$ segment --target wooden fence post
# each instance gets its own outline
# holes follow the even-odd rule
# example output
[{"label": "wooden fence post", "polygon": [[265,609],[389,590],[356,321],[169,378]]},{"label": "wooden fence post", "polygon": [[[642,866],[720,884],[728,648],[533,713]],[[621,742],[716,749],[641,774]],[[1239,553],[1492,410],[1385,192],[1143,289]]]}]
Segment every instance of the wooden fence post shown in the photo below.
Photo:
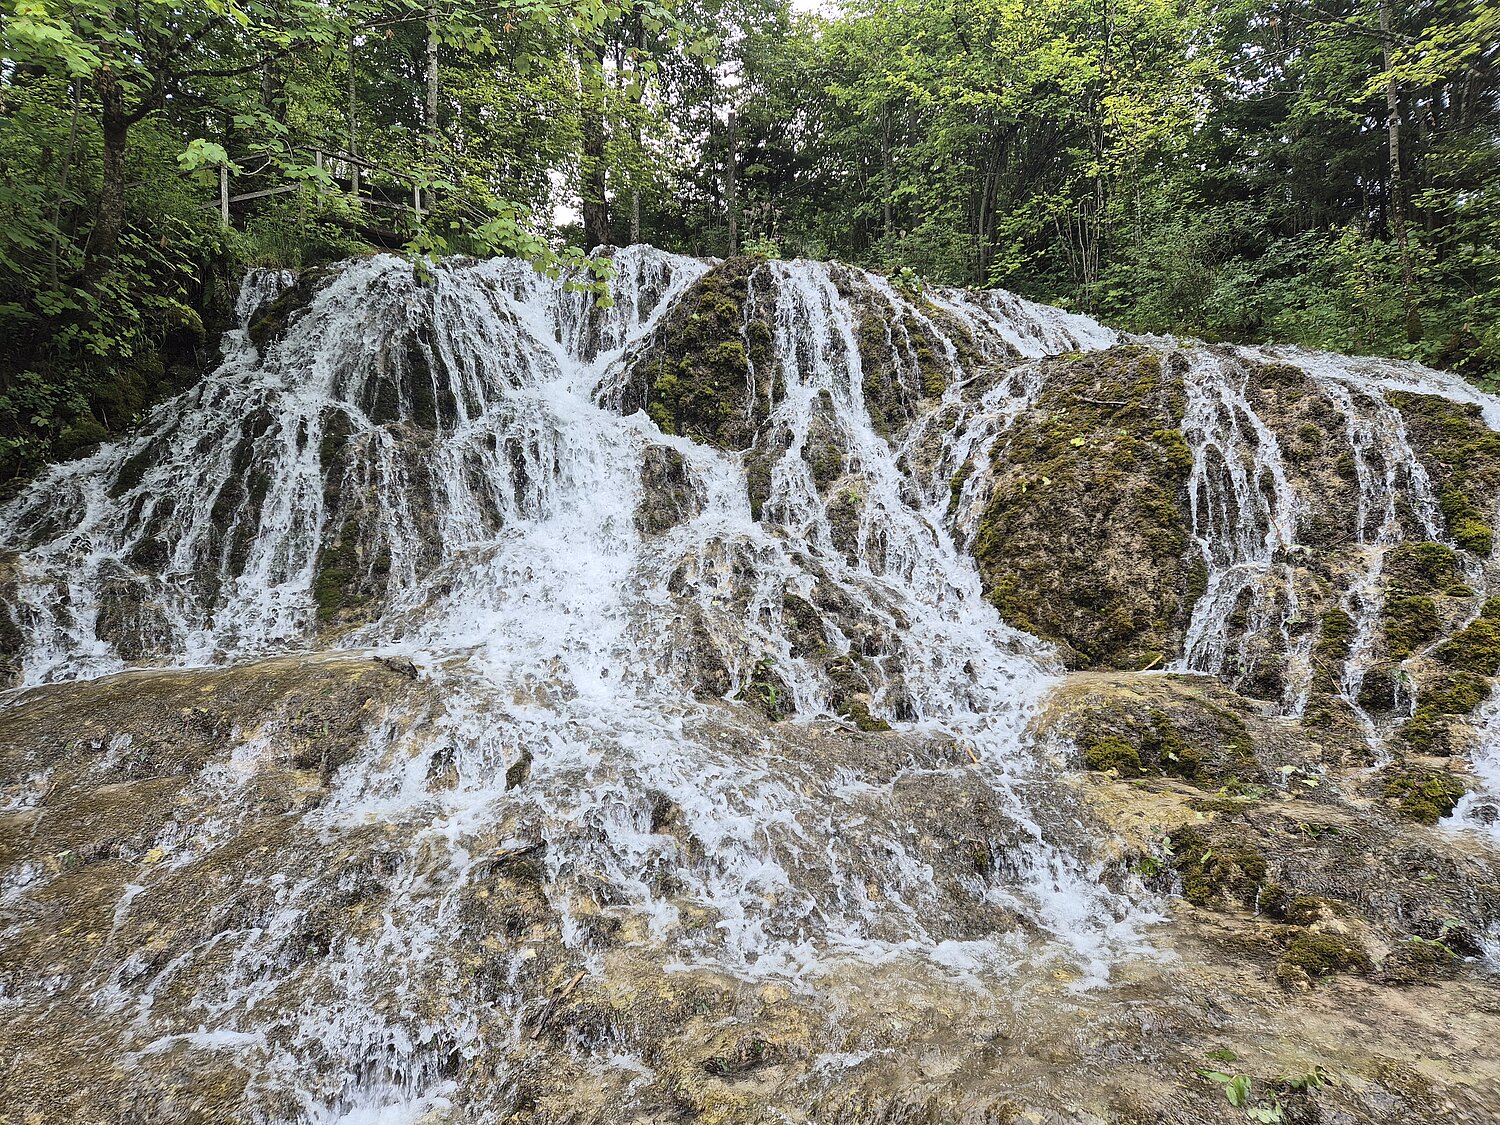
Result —
[{"label": "wooden fence post", "polygon": [[221,225],[226,228],[230,226],[229,193],[229,171],[227,162],[220,165],[219,174],[219,186]]}]

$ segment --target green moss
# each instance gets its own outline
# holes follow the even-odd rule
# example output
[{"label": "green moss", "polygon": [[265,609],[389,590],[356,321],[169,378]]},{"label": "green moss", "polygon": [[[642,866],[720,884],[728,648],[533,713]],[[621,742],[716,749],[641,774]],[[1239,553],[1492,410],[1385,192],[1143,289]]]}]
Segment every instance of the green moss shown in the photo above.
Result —
[{"label": "green moss", "polygon": [[1322,618],[1320,635],[1312,654],[1316,685],[1326,690],[1334,686],[1351,651],[1355,632],[1355,624],[1348,614],[1339,607],[1326,612]]},{"label": "green moss", "polygon": [[1317,922],[1323,913],[1324,901],[1316,896],[1298,895],[1285,904],[1281,912],[1282,919],[1291,925],[1306,926]]},{"label": "green moss", "polygon": [[1391,777],[1382,788],[1385,797],[1399,800],[1398,811],[1401,817],[1432,826],[1451,812],[1466,791],[1466,787],[1459,779],[1448,773],[1431,770],[1415,770]]},{"label": "green moss", "polygon": [[354,607],[363,601],[354,590],[358,562],[357,551],[353,538],[341,538],[325,546],[319,556],[319,563],[314,582],[313,591],[319,624],[326,624],[338,619],[344,610]]},{"label": "green moss", "polygon": [[1466,494],[1455,488],[1444,492],[1440,498],[1440,505],[1449,525],[1450,537],[1463,549],[1485,556],[1490,554],[1493,543],[1493,529],[1483,521],[1479,510]]},{"label": "green moss", "polygon": [[1214,908],[1229,902],[1248,908],[1254,906],[1267,879],[1267,862],[1259,851],[1244,845],[1211,840],[1197,829],[1184,827],[1170,837],[1174,866],[1181,878],[1184,897],[1196,906]]},{"label": "green moss", "polygon": [[1425,541],[1398,544],[1386,553],[1384,561],[1384,572],[1391,588],[1411,593],[1429,593],[1445,589],[1461,579],[1461,571],[1456,554],[1452,549],[1441,543]]},{"label": "green moss", "polygon": [[1485,676],[1500,674],[1500,599],[1490,599],[1476,620],[1438,647],[1435,653],[1437,659],[1453,668]]},{"label": "green moss", "polygon": [[1418,648],[1435,638],[1442,629],[1436,605],[1430,597],[1419,595],[1386,598],[1382,614],[1382,626],[1388,655],[1396,659],[1405,658]]},{"label": "green moss", "polygon": [[1361,683],[1357,699],[1359,705],[1369,711],[1390,712],[1396,707],[1400,687],[1405,681],[1406,674],[1398,665],[1388,662],[1382,662],[1367,669]]},{"label": "green moss", "polygon": [[1205,560],[1200,557],[1193,560],[1188,569],[1186,596],[1189,609],[1206,593],[1209,579],[1209,570]]},{"label": "green moss", "polygon": [[[753,442],[757,419],[750,417],[749,385],[752,361],[765,349],[767,327],[758,320],[747,322],[743,314],[753,274],[759,264],[752,259],[738,258],[726,261],[700,278],[663,325],[632,374],[632,382],[645,385],[642,407],[661,430],[727,449],[744,450]],[[764,412],[765,399],[757,395],[757,406]]]},{"label": "green moss", "polygon": [[914,347],[920,377],[923,397],[934,398],[942,396],[947,384],[947,371],[945,365],[927,342],[923,340]]},{"label": "green moss", "polygon": [[1189,742],[1180,732],[1165,712],[1154,709],[1150,714],[1152,726],[1144,735],[1142,741],[1142,750],[1159,763],[1159,767],[1164,774],[1193,779],[1204,769],[1206,760],[1200,749]]},{"label": "green moss", "polygon": [[1371,967],[1370,957],[1361,945],[1342,936],[1324,933],[1301,933],[1294,937],[1279,962],[1277,976],[1284,980],[1296,978],[1299,973],[1313,979],[1328,977],[1346,971],[1368,972]]},{"label": "green moss", "polygon": [[1443,942],[1417,937],[1413,937],[1393,948],[1380,967],[1379,980],[1384,984],[1403,985],[1419,984],[1452,977],[1461,965],[1461,958]]},{"label": "green moss", "polygon": [[1418,705],[1412,717],[1401,729],[1401,738],[1412,752],[1421,755],[1447,753],[1449,749],[1448,738],[1451,717],[1471,714],[1488,696],[1491,689],[1490,679],[1472,672],[1456,671],[1441,675],[1427,684],[1418,700]]},{"label": "green moss", "polygon": [[1439,499],[1451,539],[1462,549],[1488,557],[1493,547],[1493,530],[1485,521],[1484,512],[1491,510],[1500,487],[1500,436],[1489,429],[1477,404],[1455,402],[1441,397],[1402,393],[1387,396],[1405,417],[1409,435],[1423,457],[1424,465],[1439,486]]},{"label": "green moss", "polygon": [[1117,736],[1106,736],[1092,741],[1085,747],[1085,764],[1090,770],[1105,771],[1114,770],[1122,776],[1133,776],[1146,772],[1137,749],[1124,739]]},{"label": "green moss", "polygon": [[841,715],[852,722],[861,732],[887,732],[892,729],[890,723],[882,718],[872,715],[866,703],[858,699],[851,699],[844,703]]},{"label": "green moss", "polygon": [[954,474],[949,482],[950,498],[947,513],[950,518],[956,514],[964,486],[969,478],[973,474],[975,466],[973,460],[966,461]]},{"label": "green moss", "polygon": [[1427,684],[1422,696],[1422,704],[1432,708],[1438,713],[1452,715],[1464,715],[1472,713],[1489,695],[1490,683],[1488,679],[1473,673],[1460,671],[1444,675]]},{"label": "green moss", "polygon": [[1195,578],[1190,574],[1185,488],[1192,455],[1178,430],[1184,402],[1179,381],[1164,379],[1161,355],[1145,347],[1121,346],[1085,356],[1050,360],[1044,389],[1033,408],[1017,420],[1004,447],[995,449],[994,488],[971,545],[989,598],[1006,620],[1059,644],[1070,666],[1138,669],[1160,654],[1176,652],[1191,605]]}]

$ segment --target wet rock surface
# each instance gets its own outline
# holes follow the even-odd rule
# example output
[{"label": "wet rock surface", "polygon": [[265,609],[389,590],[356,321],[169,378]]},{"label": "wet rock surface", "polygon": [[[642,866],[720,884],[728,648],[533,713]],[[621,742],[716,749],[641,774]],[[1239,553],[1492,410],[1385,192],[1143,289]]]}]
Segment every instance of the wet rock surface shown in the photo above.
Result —
[{"label": "wet rock surface", "polygon": [[[0,769],[33,785],[11,789],[2,828],[8,903],[0,960],[6,998],[7,1105],[51,1119],[94,1122],[307,1120],[316,1110],[267,1089],[272,1044],[317,1026],[326,988],[316,969],[350,954],[423,899],[443,904],[426,939],[439,947],[414,980],[360,973],[341,987],[385,987],[428,1036],[417,1056],[429,1082],[455,1092],[428,1120],[469,1120],[486,1105],[519,1121],[614,1120],[622,1099],[637,1120],[761,1121],[790,1113],[846,1122],[919,1114],[951,1120],[1237,1121],[1206,1069],[1250,1076],[1259,1097],[1330,1121],[1488,1121],[1500,1076],[1485,1045],[1500,1028],[1500,1005],[1475,966],[1477,933],[1500,912],[1500,888],[1466,850],[1342,791],[1332,776],[1310,789],[1276,763],[1316,764],[1316,749],[1263,734],[1266,720],[1244,719],[1276,784],[1231,796],[1178,776],[1087,773],[1080,782],[1090,811],[1118,842],[1114,866],[1181,892],[1152,936],[1157,949],[1103,987],[1076,992],[1071,969],[1017,964],[1002,994],[931,968],[838,961],[815,982],[745,981],[706,967],[672,966],[673,951],[588,872],[560,873],[524,821],[490,831],[460,874],[423,846],[421,825],[319,817],[349,771],[371,771],[379,754],[415,755],[425,790],[439,795],[464,779],[446,778],[424,730],[441,709],[430,677],[355,654],[288,658],[222,671],[142,673],[36,691],[0,712]],[[937,872],[927,919],[955,942],[1013,924],[1002,904],[984,905],[971,890],[1017,854],[976,764],[953,742],[814,726],[772,735],[783,768],[890,789],[866,811],[856,797],[843,816],[855,856],[879,850],[887,833],[914,832],[913,851]],[[1083,728],[1126,714],[1171,715],[1185,742],[1211,752],[1229,700],[1221,689],[1175,678],[1116,676],[1068,681],[1039,720],[1044,737],[1070,743]],[[668,798],[641,793],[644,828],[691,851],[710,848]],[[767,736],[738,713],[711,722],[715,750],[760,756]],[[491,1021],[520,1021],[521,1036],[471,1037]],[[1330,1083],[1299,1093],[1294,1082],[1319,1067]],[[228,970],[244,992],[215,994]],[[217,1010],[218,1030],[202,1031],[202,1014]]]},{"label": "wet rock surface", "polygon": [[1500,591],[1491,531],[1500,501],[1500,405],[1447,375],[1387,361],[1121,337],[1089,320],[999,294],[920,289],[840,266],[747,259],[701,263],[637,248],[617,252],[615,306],[599,307],[514,263],[446,262],[422,280],[394,258],[354,262],[314,278],[250,278],[222,367],[148,419],[130,440],[63,467],[7,503],[0,526],[0,679],[25,686],[0,697],[0,1112],[24,1121],[324,1123],[615,1122],[1487,1122],[1496,1119],[1500,926]]}]

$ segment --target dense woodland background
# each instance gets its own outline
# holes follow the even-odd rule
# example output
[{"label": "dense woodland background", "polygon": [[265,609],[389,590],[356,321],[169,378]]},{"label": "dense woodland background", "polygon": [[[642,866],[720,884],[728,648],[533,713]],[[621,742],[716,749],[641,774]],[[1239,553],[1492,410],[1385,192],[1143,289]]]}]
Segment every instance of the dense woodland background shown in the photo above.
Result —
[{"label": "dense woodland background", "polygon": [[8,2],[0,47],[0,480],[20,481],[48,457],[69,456],[130,428],[150,404],[200,373],[230,317],[235,278],[246,265],[305,267],[381,246],[422,258],[448,252],[519,254],[598,286],[607,268],[581,258],[586,247],[639,240],[690,253],[833,257],[893,273],[900,284],[998,285],[1132,329],[1237,341],[1274,341],[1415,358],[1490,383],[1500,376],[1500,7],[1491,0],[853,0],[822,14],[795,13],[781,0],[354,0],[71,0]]}]

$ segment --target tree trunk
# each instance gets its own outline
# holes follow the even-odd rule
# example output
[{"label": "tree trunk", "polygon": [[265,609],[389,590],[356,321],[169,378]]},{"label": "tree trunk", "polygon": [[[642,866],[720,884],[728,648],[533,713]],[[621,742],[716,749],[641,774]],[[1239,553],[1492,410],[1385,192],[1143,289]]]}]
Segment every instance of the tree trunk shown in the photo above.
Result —
[{"label": "tree trunk", "polygon": [[1085,243],[1082,256],[1084,296],[1084,307],[1091,310],[1094,306],[1100,273],[1108,188],[1105,171],[1105,156],[1108,144],[1107,125],[1107,101],[1111,76],[1113,38],[1115,27],[1115,0],[1105,0],[1104,23],[1097,114],[1097,126],[1094,141],[1095,179],[1091,212],[1082,225]]},{"label": "tree trunk", "polygon": [[1401,166],[1400,106],[1397,85],[1392,73],[1391,36],[1389,0],[1378,0],[1383,64],[1386,71],[1386,83],[1389,184],[1389,225],[1399,247],[1407,337],[1409,343],[1417,343],[1422,337],[1422,320],[1415,302],[1413,274],[1404,213],[1404,187]]},{"label": "tree trunk", "polygon": [[581,202],[586,248],[590,250],[611,245],[605,171],[605,99],[604,74],[605,45],[601,40],[596,46],[594,57],[586,62],[580,75],[584,105],[581,124],[583,148]]},{"label": "tree trunk", "polygon": [[54,200],[49,262],[49,279],[52,288],[57,289],[59,282],[59,265],[62,210],[76,147],[81,108],[81,79],[70,82],[71,112],[70,127],[59,180]]},{"label": "tree trunk", "polygon": [[[636,111],[633,115],[632,130],[637,163],[639,163],[642,144],[640,117],[643,94],[644,77],[642,73],[639,53],[633,57],[632,65],[634,96]],[[639,189],[634,186],[631,191],[629,242],[633,245],[639,244],[641,235],[641,202]],[[644,47],[643,27],[640,13],[638,9],[632,14],[631,43],[638,53]]]},{"label": "tree trunk", "polygon": [[125,206],[126,157],[130,119],[126,111],[123,94],[117,82],[108,70],[101,68],[96,74],[96,84],[101,106],[102,154],[102,175],[97,217],[89,240],[86,272],[91,279],[99,276],[112,257],[123,227]]},{"label": "tree trunk", "polygon": [[428,32],[426,48],[426,88],[425,117],[426,143],[429,155],[436,149],[438,138],[439,85],[437,15],[437,0],[429,0],[427,26]]},{"label": "tree trunk", "polygon": [[734,109],[728,112],[727,129],[727,155],[725,175],[725,190],[728,231],[728,252],[731,257],[738,252],[738,210],[736,172],[737,168],[737,140],[736,115]]},{"label": "tree trunk", "polygon": [[883,177],[882,194],[882,212],[884,237],[888,243],[893,239],[893,209],[892,205],[893,179],[889,110],[889,101],[882,103],[881,117],[882,121],[881,148]]},{"label": "tree trunk", "polygon": [[[352,158],[358,158],[357,141],[357,80],[355,36],[351,30],[347,47],[347,98],[348,136],[347,147],[348,155]],[[360,182],[361,170],[359,164],[350,160],[351,195],[357,200],[360,194],[361,187]]]}]

